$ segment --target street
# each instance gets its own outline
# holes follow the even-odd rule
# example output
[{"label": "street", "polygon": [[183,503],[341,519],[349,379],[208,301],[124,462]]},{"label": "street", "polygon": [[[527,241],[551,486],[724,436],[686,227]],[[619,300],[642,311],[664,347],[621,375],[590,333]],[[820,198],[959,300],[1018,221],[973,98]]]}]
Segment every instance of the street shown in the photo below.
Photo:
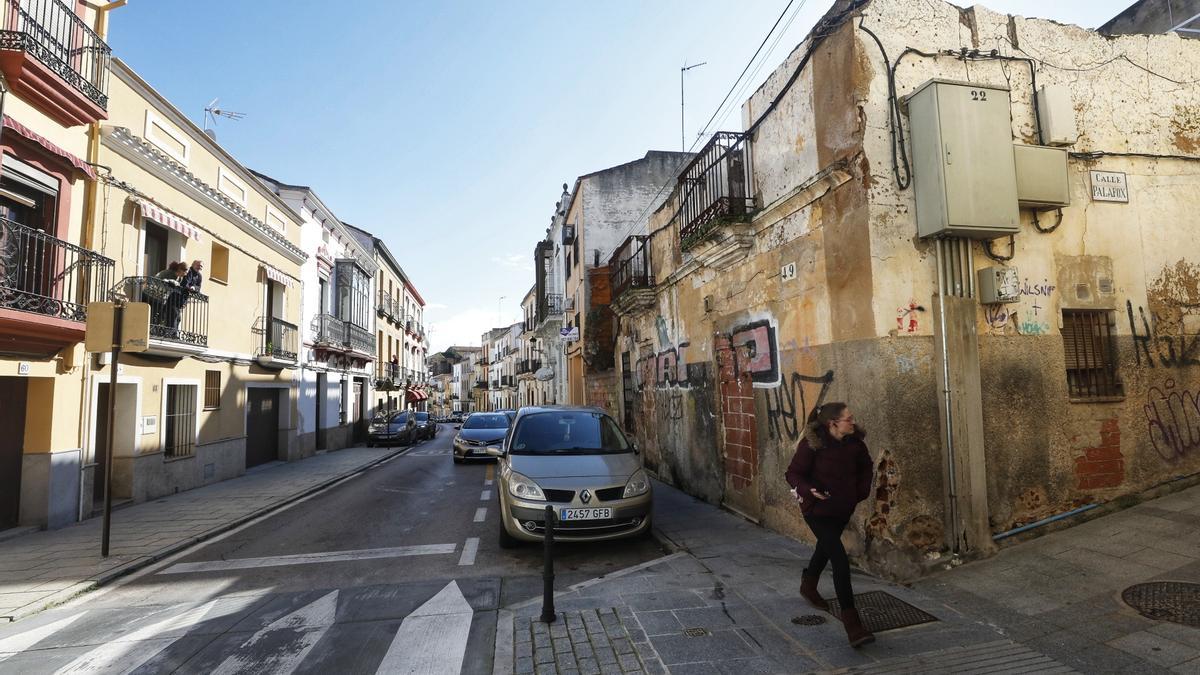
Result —
[{"label": "street", "polygon": [[[497,506],[490,461],[454,466],[449,455],[453,431],[447,424],[437,436],[359,476],[158,565],[124,583],[0,631],[0,673],[107,672],[458,672],[491,673],[497,609],[541,594],[542,549],[537,545],[502,551],[497,544]],[[664,553],[652,539],[596,545],[560,545],[555,558],[558,588],[659,557]]]}]

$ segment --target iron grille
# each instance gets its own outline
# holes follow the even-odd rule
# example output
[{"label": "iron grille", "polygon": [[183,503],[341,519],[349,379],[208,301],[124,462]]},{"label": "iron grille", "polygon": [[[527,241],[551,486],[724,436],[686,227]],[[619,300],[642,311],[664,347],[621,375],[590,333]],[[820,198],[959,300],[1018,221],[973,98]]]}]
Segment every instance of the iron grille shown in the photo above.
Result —
[{"label": "iron grille", "polygon": [[1105,310],[1090,310],[1064,309],[1062,333],[1069,393],[1072,400],[1092,400],[1118,398],[1124,396],[1123,387],[1118,377],[1115,356],[1115,318],[1112,312]]},{"label": "iron grille", "polygon": [[297,326],[276,317],[262,317],[262,325],[263,340],[259,356],[269,356],[279,359],[295,361],[297,357]]},{"label": "iron grille", "polygon": [[86,322],[86,307],[89,302],[102,300],[110,284],[115,262],[96,253],[8,219],[0,218],[0,308],[29,312],[79,322]]},{"label": "iron grille", "polygon": [[651,269],[649,247],[649,235],[634,235],[627,238],[615,252],[609,262],[610,269],[612,267],[611,278],[612,298],[616,299],[627,289],[633,287],[654,287],[655,281]]},{"label": "iron grille", "polygon": [[679,214],[681,244],[684,249],[705,235],[720,218],[744,219],[753,207],[754,202],[750,191],[750,166],[746,141],[747,135],[739,132],[717,132],[680,174],[678,179],[680,199]]},{"label": "iron grille", "polygon": [[102,108],[107,108],[107,87],[111,49],[73,10],[60,0],[8,0],[7,19],[0,34],[0,49],[25,51],[51,70]]},{"label": "iron grille", "polygon": [[154,277],[127,277],[113,290],[123,293],[129,301],[149,303],[151,311],[150,335],[152,339],[183,343],[199,347],[208,347],[208,316],[209,298],[202,293],[188,290],[179,284]]},{"label": "iron grille", "polygon": [[188,457],[194,454],[196,431],[196,387],[192,385],[181,385],[169,384],[167,388],[167,407],[164,415],[165,421],[164,455],[168,458]]}]

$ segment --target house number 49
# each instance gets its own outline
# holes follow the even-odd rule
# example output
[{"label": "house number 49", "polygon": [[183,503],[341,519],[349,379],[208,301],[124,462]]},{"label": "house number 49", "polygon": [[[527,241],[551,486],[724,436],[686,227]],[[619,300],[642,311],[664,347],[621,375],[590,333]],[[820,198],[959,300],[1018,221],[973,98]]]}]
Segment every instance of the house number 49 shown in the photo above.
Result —
[{"label": "house number 49", "polygon": [[796,264],[793,262],[782,266],[780,275],[781,277],[781,281],[786,281],[794,279],[796,276]]}]

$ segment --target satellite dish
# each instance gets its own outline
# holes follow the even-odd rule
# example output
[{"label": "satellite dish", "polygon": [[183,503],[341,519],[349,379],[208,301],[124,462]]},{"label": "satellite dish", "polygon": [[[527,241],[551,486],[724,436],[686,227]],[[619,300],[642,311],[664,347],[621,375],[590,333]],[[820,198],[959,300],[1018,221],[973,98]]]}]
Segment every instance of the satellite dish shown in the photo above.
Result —
[{"label": "satellite dish", "polygon": [[547,366],[538,369],[533,376],[539,381],[546,382],[554,379],[554,371],[552,367]]}]

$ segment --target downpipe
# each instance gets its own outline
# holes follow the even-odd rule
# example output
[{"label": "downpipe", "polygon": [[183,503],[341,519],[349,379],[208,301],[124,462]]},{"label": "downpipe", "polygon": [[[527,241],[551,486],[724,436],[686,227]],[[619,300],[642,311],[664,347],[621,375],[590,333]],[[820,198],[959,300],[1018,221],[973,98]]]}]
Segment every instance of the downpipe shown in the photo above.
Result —
[{"label": "downpipe", "polygon": [[1101,504],[1090,504],[1069,511],[1052,516],[1000,533],[993,535],[993,541],[997,541],[1055,522],[1062,520],[1067,518],[1099,507]]},{"label": "downpipe", "polygon": [[937,290],[939,298],[939,327],[941,334],[940,344],[943,371],[942,392],[944,404],[946,456],[947,454],[948,507],[953,550],[957,552],[960,532],[957,503],[956,467],[954,455],[952,397],[949,382],[950,373],[948,360],[949,354],[945,314],[946,282],[946,271],[943,250],[945,239],[937,239],[936,244]]}]

